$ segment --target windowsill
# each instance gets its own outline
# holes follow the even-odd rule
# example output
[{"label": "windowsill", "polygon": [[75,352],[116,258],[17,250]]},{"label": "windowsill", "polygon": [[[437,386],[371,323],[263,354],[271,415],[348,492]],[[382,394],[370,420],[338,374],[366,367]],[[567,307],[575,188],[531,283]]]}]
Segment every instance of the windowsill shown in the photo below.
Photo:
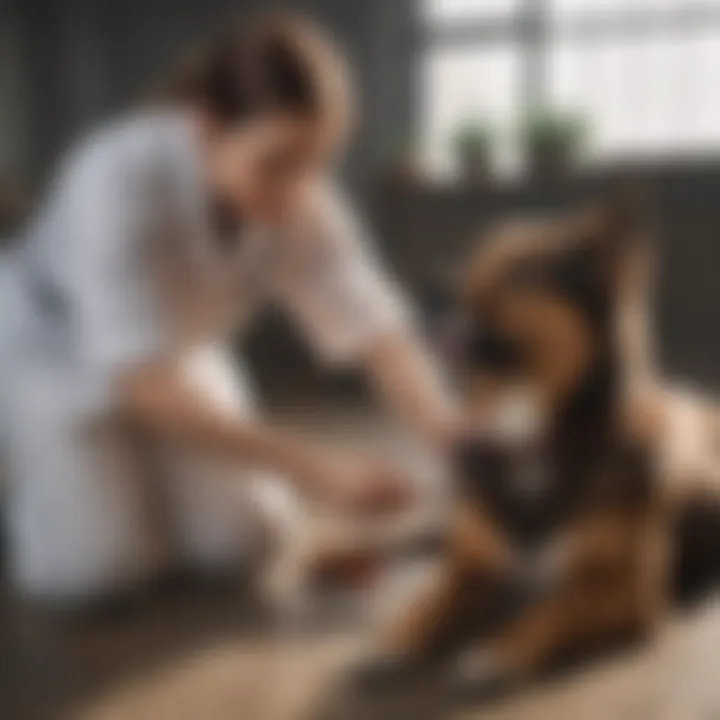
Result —
[{"label": "windowsill", "polygon": [[426,196],[451,197],[471,195],[479,193],[514,193],[530,187],[537,189],[539,185],[548,189],[567,188],[572,185],[584,187],[616,181],[629,180],[652,182],[656,179],[675,176],[720,174],[720,151],[712,154],[666,158],[633,158],[581,166],[561,176],[535,176],[527,175],[501,176],[489,176],[486,180],[472,181],[449,178],[430,178],[385,186],[384,191],[390,190],[392,196]]}]

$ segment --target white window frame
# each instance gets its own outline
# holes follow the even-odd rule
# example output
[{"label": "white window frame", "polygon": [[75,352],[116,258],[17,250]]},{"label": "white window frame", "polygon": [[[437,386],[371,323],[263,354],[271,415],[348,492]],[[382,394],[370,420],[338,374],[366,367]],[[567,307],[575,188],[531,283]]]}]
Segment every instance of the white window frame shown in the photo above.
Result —
[{"label": "white window frame", "polygon": [[519,118],[533,108],[552,105],[551,51],[561,43],[601,42],[624,37],[638,38],[660,32],[685,33],[720,27],[720,0],[687,0],[674,6],[663,4],[662,0],[632,4],[632,0],[607,8],[582,8],[578,0],[578,10],[556,16],[552,0],[518,0],[515,8],[508,12],[472,12],[465,16],[453,12],[447,18],[429,17],[425,4],[433,0],[417,0],[418,22],[420,37],[419,49],[426,57],[429,49],[481,48],[499,44],[514,44],[519,54]]}]

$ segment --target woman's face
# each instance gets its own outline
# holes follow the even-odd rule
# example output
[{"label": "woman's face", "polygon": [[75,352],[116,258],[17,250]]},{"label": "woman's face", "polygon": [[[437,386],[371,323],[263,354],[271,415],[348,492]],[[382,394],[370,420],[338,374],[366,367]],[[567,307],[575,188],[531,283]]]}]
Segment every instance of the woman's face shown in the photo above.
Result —
[{"label": "woman's face", "polygon": [[218,194],[248,221],[266,224],[279,224],[291,217],[303,204],[308,193],[318,178],[328,170],[341,141],[340,133],[334,133],[318,120],[286,115],[261,117],[230,129],[222,129],[209,133],[207,160],[207,177],[213,192]]}]

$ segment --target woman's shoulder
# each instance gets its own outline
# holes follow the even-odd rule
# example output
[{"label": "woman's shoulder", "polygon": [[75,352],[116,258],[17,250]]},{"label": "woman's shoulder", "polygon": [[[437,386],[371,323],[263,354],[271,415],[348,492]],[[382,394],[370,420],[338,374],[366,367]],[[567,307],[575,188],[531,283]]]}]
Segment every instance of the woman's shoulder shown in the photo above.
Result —
[{"label": "woman's shoulder", "polygon": [[370,241],[369,233],[361,221],[357,208],[341,184],[332,178],[317,185],[309,203],[307,215],[308,225],[313,231],[307,234],[317,243],[323,244],[340,252],[364,246]]},{"label": "woman's shoulder", "polygon": [[188,128],[184,118],[178,114],[165,111],[142,110],[129,113],[99,125],[85,135],[69,153],[67,164],[71,172],[85,174],[89,171],[94,177],[98,173],[117,171],[119,177],[135,178],[139,176],[154,174],[157,170],[174,169],[190,152]]}]

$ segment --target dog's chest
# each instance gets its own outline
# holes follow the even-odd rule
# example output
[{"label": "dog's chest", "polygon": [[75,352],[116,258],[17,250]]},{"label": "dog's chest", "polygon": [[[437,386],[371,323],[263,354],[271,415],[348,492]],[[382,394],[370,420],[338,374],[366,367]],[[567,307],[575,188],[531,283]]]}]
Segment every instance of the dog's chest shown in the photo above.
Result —
[{"label": "dog's chest", "polygon": [[625,511],[646,503],[650,493],[649,467],[643,452],[618,442],[610,443],[593,442],[568,448],[558,443],[528,444],[522,447],[509,447],[502,444],[485,442],[467,449],[460,472],[461,492],[466,501],[482,504],[509,537],[521,545],[534,545],[542,542],[583,514],[597,509]]}]

